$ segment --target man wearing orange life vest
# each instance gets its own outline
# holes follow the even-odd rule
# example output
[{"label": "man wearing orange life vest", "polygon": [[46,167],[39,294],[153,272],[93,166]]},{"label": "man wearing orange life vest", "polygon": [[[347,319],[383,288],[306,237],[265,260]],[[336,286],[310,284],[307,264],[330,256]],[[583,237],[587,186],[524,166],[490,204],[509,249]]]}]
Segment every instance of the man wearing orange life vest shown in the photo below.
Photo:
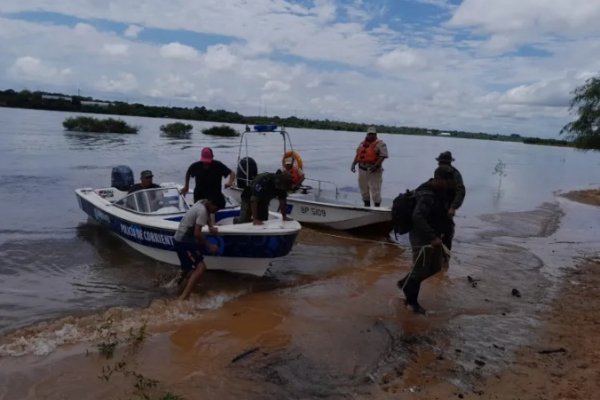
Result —
[{"label": "man wearing orange life vest", "polygon": [[365,207],[369,207],[372,199],[375,207],[379,207],[381,203],[382,165],[384,159],[388,157],[388,153],[386,144],[377,138],[377,133],[375,127],[369,127],[367,131],[366,137],[357,149],[355,158],[352,163],[351,170],[354,174],[358,163],[359,171],[359,175],[358,180],[362,198],[364,202]]},{"label": "man wearing orange life vest", "polygon": [[286,157],[283,164],[287,172],[291,175],[292,179],[292,190],[296,190],[301,185],[304,180],[304,175],[302,170],[294,164],[294,159],[291,157]]}]

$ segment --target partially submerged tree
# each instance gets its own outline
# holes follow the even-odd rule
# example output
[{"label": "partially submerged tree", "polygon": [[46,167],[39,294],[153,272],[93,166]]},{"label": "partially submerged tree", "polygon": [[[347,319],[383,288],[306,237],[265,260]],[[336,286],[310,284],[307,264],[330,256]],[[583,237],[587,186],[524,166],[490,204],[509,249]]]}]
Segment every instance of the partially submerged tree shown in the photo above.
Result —
[{"label": "partially submerged tree", "polygon": [[191,124],[187,124],[180,122],[171,123],[164,125],[160,125],[160,129],[165,136],[176,137],[188,137],[191,133],[193,127]]},{"label": "partially submerged tree", "polygon": [[69,131],[89,132],[100,133],[124,133],[126,134],[137,133],[139,128],[134,126],[130,126],[124,120],[110,118],[101,120],[96,118],[80,116],[81,117],[72,117],[68,118],[63,121],[63,127]]},{"label": "partially submerged tree", "polygon": [[570,111],[577,109],[578,119],[569,123],[562,128],[561,133],[565,133],[573,140],[576,147],[583,149],[591,149],[600,150],[600,76],[587,79],[585,84],[576,88],[573,93],[574,96],[570,105]]},{"label": "partially submerged tree", "polygon": [[222,126],[214,126],[210,128],[202,130],[202,133],[208,135],[219,136],[230,137],[239,136],[240,134],[235,129],[230,127],[231,126],[224,125],[220,125]]}]

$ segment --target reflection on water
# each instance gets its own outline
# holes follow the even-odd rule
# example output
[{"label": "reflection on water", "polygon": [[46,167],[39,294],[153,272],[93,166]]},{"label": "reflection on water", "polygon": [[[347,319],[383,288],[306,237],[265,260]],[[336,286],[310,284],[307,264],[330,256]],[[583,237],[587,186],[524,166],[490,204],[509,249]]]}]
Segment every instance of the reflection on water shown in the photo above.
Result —
[{"label": "reflection on water", "polygon": [[188,140],[192,137],[193,132],[181,133],[174,134],[172,133],[167,133],[161,132],[160,136],[168,140],[170,144],[174,144],[179,141],[183,141]]},{"label": "reflection on water", "polygon": [[126,143],[126,140],[122,134],[104,133],[94,133],[74,132],[66,131],[64,136],[69,144],[71,150],[94,150],[100,147],[113,147],[120,146]]}]

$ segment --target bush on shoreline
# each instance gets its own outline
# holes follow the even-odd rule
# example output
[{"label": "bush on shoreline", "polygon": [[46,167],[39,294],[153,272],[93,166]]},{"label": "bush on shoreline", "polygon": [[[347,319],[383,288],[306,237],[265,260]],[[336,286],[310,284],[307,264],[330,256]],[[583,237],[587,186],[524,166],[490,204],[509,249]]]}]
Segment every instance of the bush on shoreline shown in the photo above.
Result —
[{"label": "bush on shoreline", "polygon": [[222,126],[214,126],[210,128],[202,130],[202,133],[208,135],[227,137],[233,137],[241,135],[234,129],[229,126],[225,125],[220,125]]},{"label": "bush on shoreline", "polygon": [[63,126],[66,130],[71,131],[103,133],[112,133],[133,134],[138,132],[139,128],[128,125],[124,120],[110,118],[101,120],[96,118],[79,116],[81,117],[72,117],[68,118],[63,121]]},{"label": "bush on shoreline", "polygon": [[161,125],[160,128],[161,132],[166,136],[173,137],[186,137],[190,135],[194,125],[179,122],[175,122],[164,125]]}]

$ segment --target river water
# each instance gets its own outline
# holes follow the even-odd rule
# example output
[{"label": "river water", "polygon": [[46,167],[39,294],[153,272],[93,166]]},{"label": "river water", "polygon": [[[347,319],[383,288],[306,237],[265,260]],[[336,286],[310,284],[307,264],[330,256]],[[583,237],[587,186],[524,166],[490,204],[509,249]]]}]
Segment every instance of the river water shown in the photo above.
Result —
[{"label": "river water", "polygon": [[[87,394],[95,398],[118,396],[127,389],[126,379],[109,389],[95,379],[102,362],[81,359],[81,348],[102,338],[106,331],[98,326],[115,323],[120,334],[145,324],[151,335],[152,351],[141,351],[135,365],[183,395],[228,398],[365,397],[394,395],[400,388],[393,383],[403,379],[403,387],[418,388],[423,382],[397,372],[406,366],[415,346],[452,360],[461,372],[449,378],[458,388],[470,385],[476,374],[475,358],[484,359],[488,369],[497,370],[511,363],[506,351],[531,340],[527,333],[540,322],[539,314],[552,296],[562,268],[572,266],[578,258],[596,255],[599,217],[592,209],[556,197],[557,192],[600,185],[598,155],[565,148],[462,139],[379,134],[388,146],[390,157],[385,163],[383,194],[387,199],[430,178],[436,165],[434,158],[442,151],[451,150],[467,187],[467,197],[456,219],[457,233],[451,269],[423,286],[423,304],[434,311],[430,317],[419,319],[406,313],[394,283],[409,267],[409,254],[382,238],[304,228],[291,254],[273,265],[268,280],[209,271],[190,303],[174,302],[170,282],[177,270],[144,257],[98,227],[88,223],[75,198],[74,188],[108,186],[112,166],[128,164],[137,176],[142,169],[152,169],[156,182],[182,182],[188,165],[198,159],[201,147],[212,146],[216,158],[234,169],[238,154],[239,138],[210,138],[198,132],[214,123],[192,121],[195,133],[188,139],[171,139],[160,136],[159,126],[173,120],[130,117],[119,117],[141,128],[137,135],[101,135],[65,132],[61,123],[70,113],[0,108],[0,336],[0,383],[12,382],[0,394],[4,398],[69,398]],[[306,176],[334,182],[344,190],[355,191],[357,177],[348,170],[362,133],[289,129],[295,149],[303,156]],[[281,160],[281,138],[258,134],[250,144],[251,154],[260,154],[259,169],[274,170]],[[47,365],[76,366],[71,374],[49,375]],[[242,368],[231,360],[248,349],[255,349],[241,363],[250,363]],[[87,372],[93,384],[82,384],[77,374]],[[520,289],[522,300],[509,295],[512,288]],[[202,390],[193,381],[196,376],[203,377]],[[467,274],[479,280],[475,286],[466,280]],[[34,392],[28,389],[34,381],[38,383]],[[169,368],[160,363],[170,358]]]}]

